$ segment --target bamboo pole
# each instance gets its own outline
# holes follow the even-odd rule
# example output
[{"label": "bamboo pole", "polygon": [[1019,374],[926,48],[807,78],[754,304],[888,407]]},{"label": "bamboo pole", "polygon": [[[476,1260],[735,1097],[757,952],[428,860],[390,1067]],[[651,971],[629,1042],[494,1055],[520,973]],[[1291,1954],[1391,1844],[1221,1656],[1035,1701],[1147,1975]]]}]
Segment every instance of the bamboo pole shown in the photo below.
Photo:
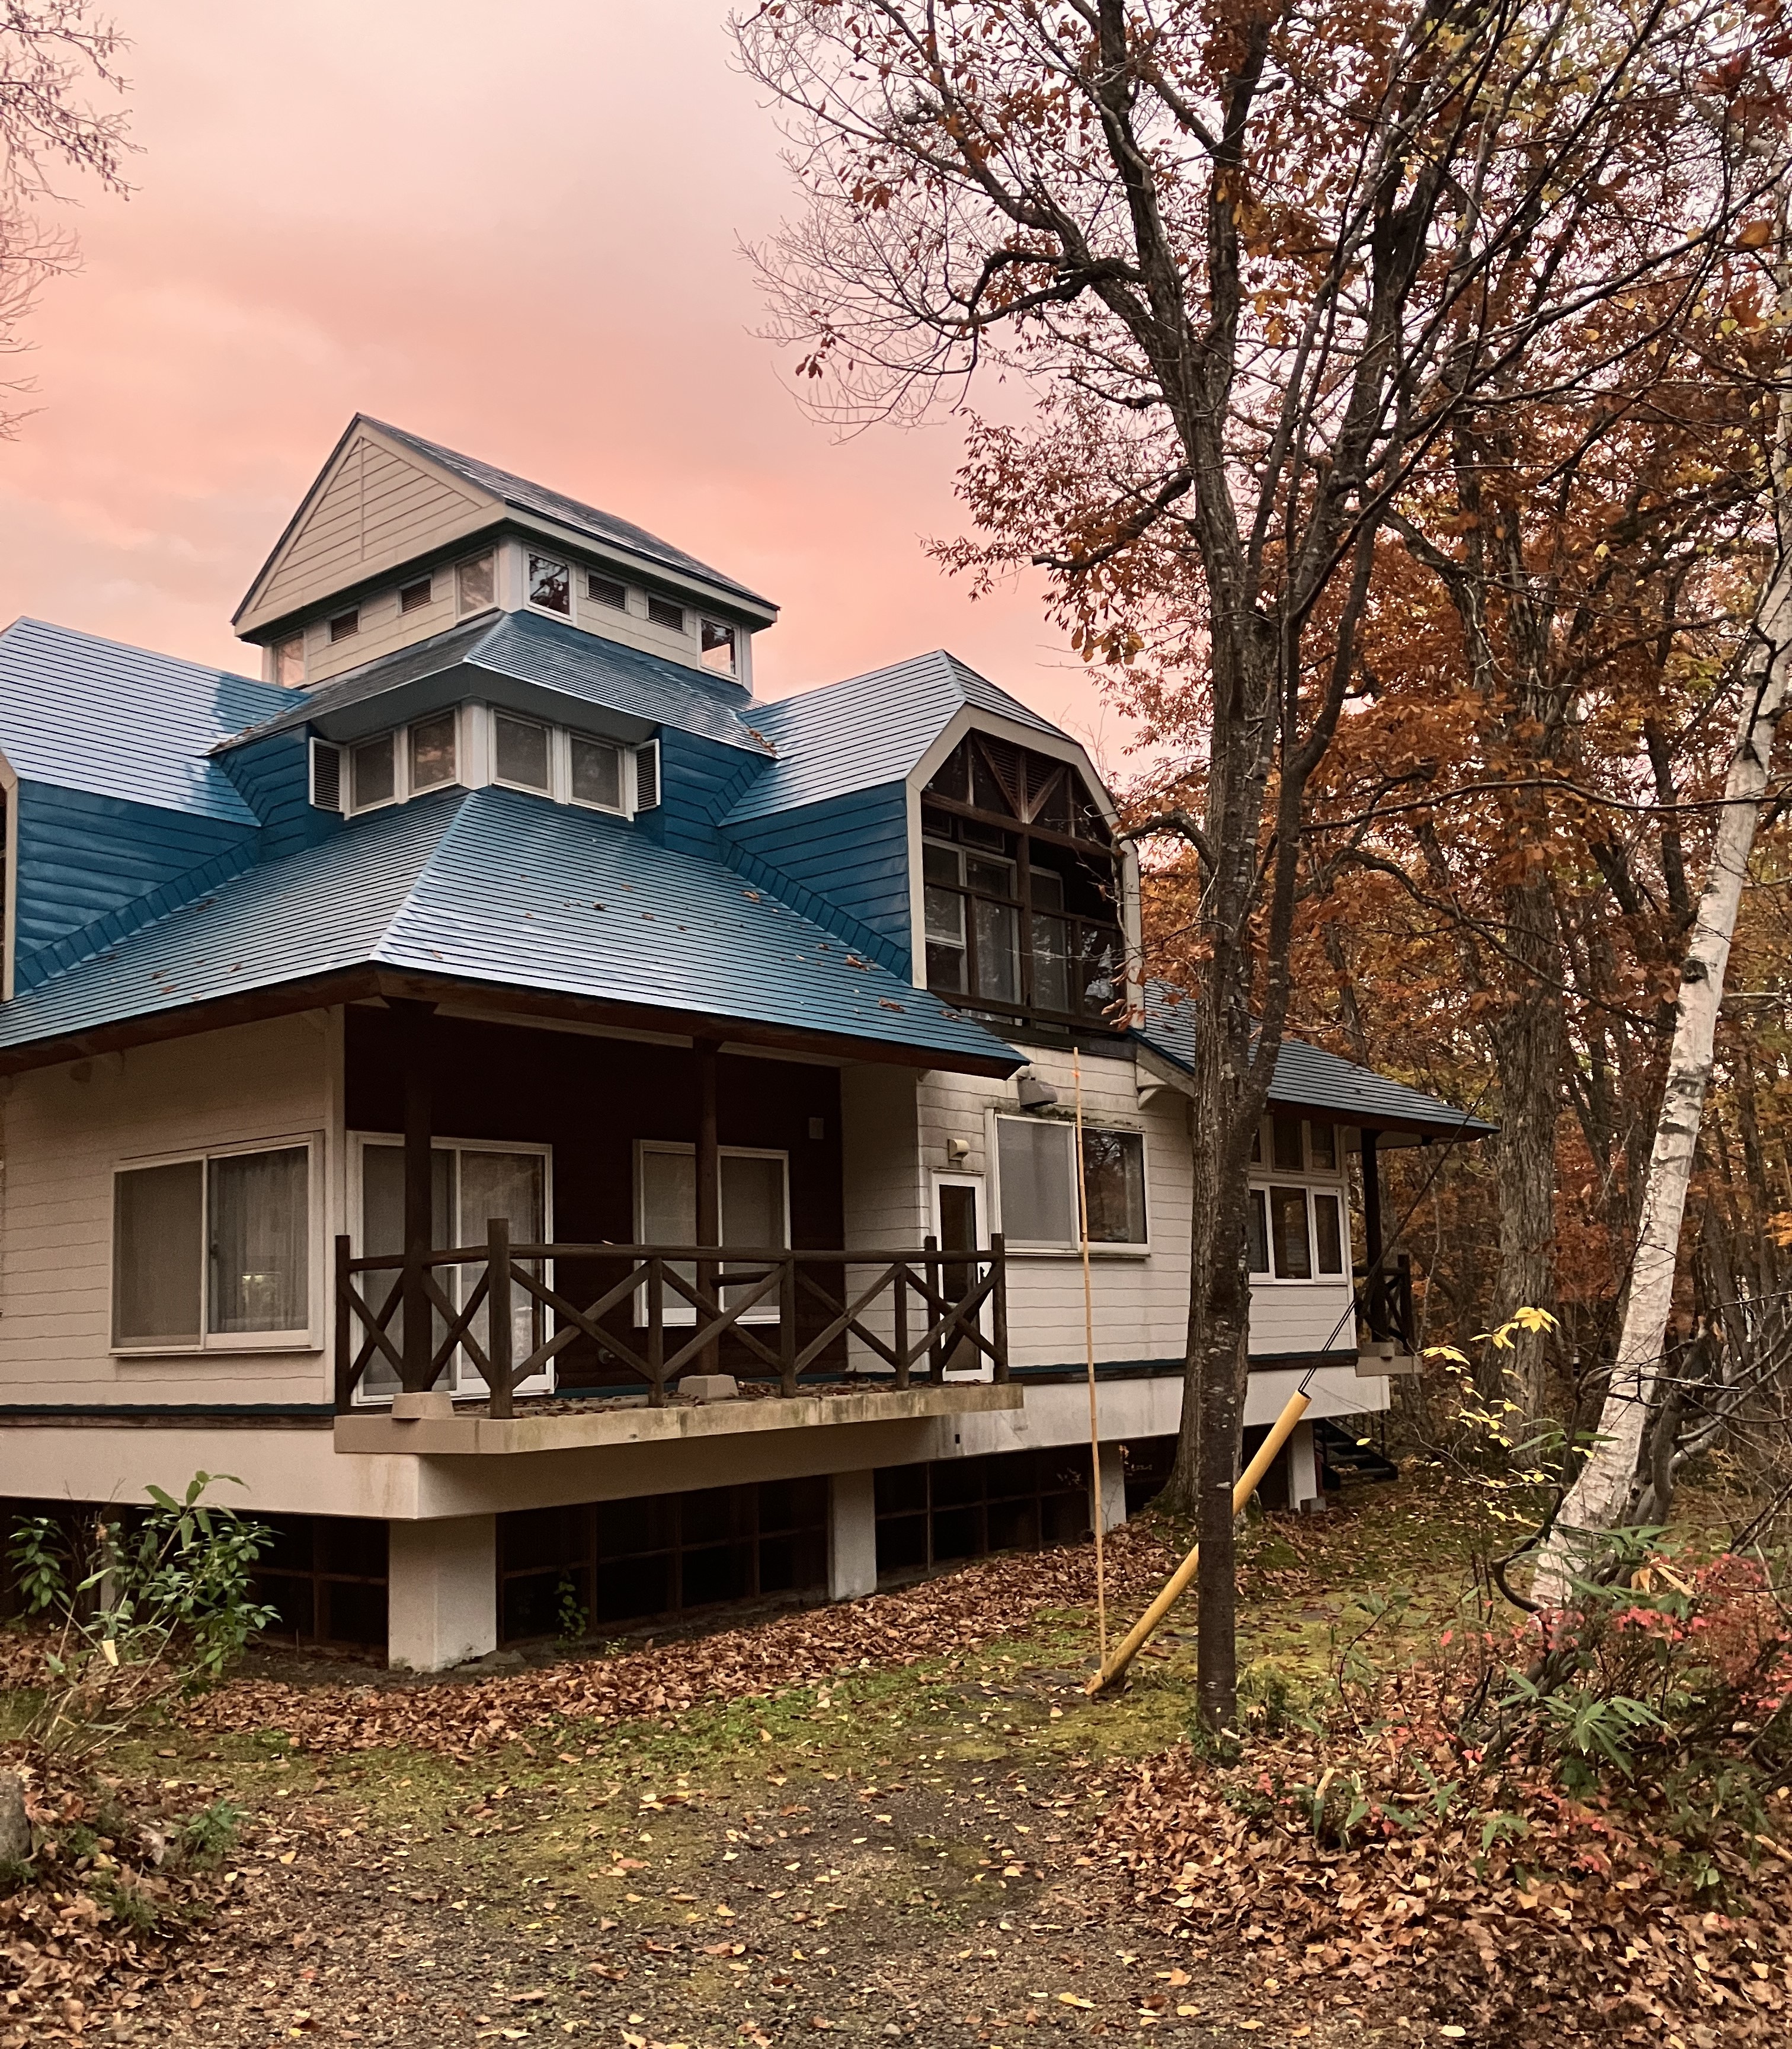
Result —
[{"label": "bamboo pole", "polygon": [[1083,1296],[1090,1454],[1090,1483],[1095,1555],[1099,1653],[1104,1668],[1107,1659],[1107,1631],[1105,1588],[1105,1561],[1098,1400],[1093,1327],[1092,1288],[1085,1162],[1082,1077],[1079,1049],[1073,1051],[1075,1087],[1077,1192],[1079,1210],[1081,1262]]},{"label": "bamboo pole", "polygon": [[[1199,1545],[1195,1545],[1136,1624],[1083,1688],[1092,1697],[1112,1688],[1123,1675],[1137,1654],[1195,1577],[1199,1562]],[[1292,1394],[1233,1490],[1234,1514],[1241,1513],[1311,1404],[1304,1384]]]}]

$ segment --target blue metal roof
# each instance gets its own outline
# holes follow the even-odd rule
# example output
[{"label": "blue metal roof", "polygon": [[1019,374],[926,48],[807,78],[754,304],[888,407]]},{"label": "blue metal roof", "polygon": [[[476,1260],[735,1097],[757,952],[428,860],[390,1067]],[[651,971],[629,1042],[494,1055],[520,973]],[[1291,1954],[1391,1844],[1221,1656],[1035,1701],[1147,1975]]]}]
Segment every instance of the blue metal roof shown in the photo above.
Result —
[{"label": "blue metal roof", "polygon": [[369,425],[518,511],[527,511],[642,559],[699,578],[770,610],[772,601],[634,524],[472,457],[469,457],[368,416],[357,415],[356,423]]},{"label": "blue metal roof", "polygon": [[797,1032],[920,1049],[943,1066],[1020,1066],[1020,1055],[725,867],[650,843],[624,822],[497,787],[428,798],[359,819],[320,846],[250,871],[0,1008],[0,1048],[13,1048],[353,966],[375,966],[666,1011],[669,1029],[691,1012]]},{"label": "blue metal roof", "polygon": [[[481,694],[482,686],[468,670],[641,720],[647,726],[669,726],[760,756],[769,756],[772,748],[756,729],[758,710],[736,684],[532,613],[502,612],[455,628],[424,643],[395,652],[299,696],[281,691],[276,715],[226,743],[227,748],[309,724],[319,724],[406,686],[435,683],[431,702]],[[422,707],[408,704],[393,711],[395,721]]]},{"label": "blue metal roof", "polygon": [[[1408,1130],[1478,1137],[1491,1134],[1498,1128],[1490,1122],[1303,1040],[1285,1038],[1279,1048],[1269,1100],[1284,1107],[1332,1111],[1342,1122],[1373,1129]],[[1193,1071],[1198,1007],[1159,982],[1145,990],[1145,1025],[1133,1036],[1184,1071]]]},{"label": "blue metal roof", "polygon": [[21,780],[251,826],[258,822],[255,812],[208,752],[219,739],[290,702],[290,693],[274,686],[30,619],[20,619],[0,634],[0,751]]},{"label": "blue metal roof", "polygon": [[1059,729],[945,651],[935,651],[888,667],[751,709],[752,723],[776,747],[778,762],[738,799],[723,823],[735,823],[905,779],[958,711],[966,706],[1008,719],[1061,741]]}]

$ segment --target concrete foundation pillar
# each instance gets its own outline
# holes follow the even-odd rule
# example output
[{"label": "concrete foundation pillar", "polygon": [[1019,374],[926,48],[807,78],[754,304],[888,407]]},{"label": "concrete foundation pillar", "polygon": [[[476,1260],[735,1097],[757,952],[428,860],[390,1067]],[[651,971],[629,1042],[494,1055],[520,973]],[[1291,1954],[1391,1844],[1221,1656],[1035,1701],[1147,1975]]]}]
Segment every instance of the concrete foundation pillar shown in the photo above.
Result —
[{"label": "concrete foundation pillar", "polygon": [[425,1672],[444,1670],[495,1649],[498,1640],[496,1518],[488,1514],[432,1521],[391,1522],[389,1526],[388,1582],[388,1664],[395,1668]]},{"label": "concrete foundation pillar", "polygon": [[1324,1494],[1320,1482],[1312,1423],[1304,1420],[1294,1428],[1285,1453],[1288,1471],[1289,1507],[1296,1511],[1324,1507]]},{"label": "concrete foundation pillar", "polygon": [[855,1599],[875,1592],[877,1579],[875,1514],[875,1472],[870,1469],[832,1474],[830,1478],[828,1588],[830,1599],[836,1601]]},{"label": "concrete foundation pillar", "polygon": [[1118,1443],[1102,1443],[1099,1446],[1099,1495],[1104,1534],[1124,1524],[1127,1517],[1122,1446]]}]

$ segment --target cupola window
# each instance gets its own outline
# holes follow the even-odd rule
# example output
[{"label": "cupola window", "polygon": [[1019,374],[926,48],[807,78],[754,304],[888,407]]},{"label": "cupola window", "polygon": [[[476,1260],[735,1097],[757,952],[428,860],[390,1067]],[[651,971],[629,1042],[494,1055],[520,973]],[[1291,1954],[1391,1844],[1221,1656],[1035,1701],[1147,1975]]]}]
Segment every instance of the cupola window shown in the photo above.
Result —
[{"label": "cupola window", "polygon": [[495,555],[488,552],[461,562],[456,566],[457,612],[465,616],[490,608],[496,601]]},{"label": "cupola window", "polygon": [[303,635],[294,635],[278,643],[274,650],[274,679],[282,687],[298,688],[303,685],[305,677],[305,645]]},{"label": "cupola window", "polygon": [[543,794],[550,789],[549,729],[544,725],[499,712],[493,717],[494,766],[497,781]]},{"label": "cupola window", "polygon": [[732,676],[736,671],[736,633],[733,624],[705,619],[701,621],[701,657],[704,667],[715,672]]},{"label": "cupola window", "polygon": [[616,812],[624,809],[622,750],[616,745],[573,735],[569,741],[571,799],[575,803]]},{"label": "cupola window", "polygon": [[413,725],[409,730],[410,788],[418,793],[453,783],[457,776],[455,713],[451,710]]},{"label": "cupola window", "polygon": [[527,558],[527,594],[530,605],[560,616],[569,616],[571,609],[571,578],[569,568],[565,562],[531,552]]},{"label": "cupola window", "polygon": [[356,812],[394,801],[396,796],[396,764],[393,733],[387,733],[354,745],[350,753],[352,807]]}]

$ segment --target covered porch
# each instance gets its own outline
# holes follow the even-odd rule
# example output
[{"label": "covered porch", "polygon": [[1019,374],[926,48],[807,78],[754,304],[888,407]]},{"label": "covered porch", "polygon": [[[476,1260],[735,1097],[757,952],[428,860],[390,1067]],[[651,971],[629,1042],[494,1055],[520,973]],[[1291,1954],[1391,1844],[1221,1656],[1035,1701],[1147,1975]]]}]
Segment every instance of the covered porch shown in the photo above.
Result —
[{"label": "covered porch", "polygon": [[[348,1200],[331,1258],[334,1406],[344,1417],[388,1404],[393,1419],[448,1418],[457,1403],[496,1423],[541,1409],[674,1402],[775,1391],[778,1409],[847,1377],[895,1398],[971,1378],[1001,1386],[1008,1382],[1007,1258],[999,1235],[984,1244],[848,1244],[839,1061],[778,1056],[706,1035],[596,1035],[445,1012],[419,997],[393,997],[347,1011],[344,1075]],[[487,1430],[486,1448],[523,1438]]]}]

